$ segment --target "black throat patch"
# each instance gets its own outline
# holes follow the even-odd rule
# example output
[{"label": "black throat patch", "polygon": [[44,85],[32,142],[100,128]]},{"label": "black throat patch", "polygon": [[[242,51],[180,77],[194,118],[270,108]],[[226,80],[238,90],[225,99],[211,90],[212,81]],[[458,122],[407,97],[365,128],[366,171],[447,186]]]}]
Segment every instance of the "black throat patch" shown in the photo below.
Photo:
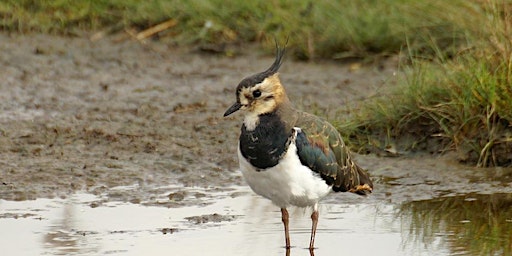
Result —
[{"label": "black throat patch", "polygon": [[290,137],[292,133],[292,130],[286,130],[285,124],[282,122],[277,114],[274,112],[258,116],[260,119],[258,124],[254,130],[248,131],[244,124],[241,129],[240,142],[240,149],[242,156],[248,160],[251,164],[260,170],[263,170],[275,166],[286,152],[290,143]]}]

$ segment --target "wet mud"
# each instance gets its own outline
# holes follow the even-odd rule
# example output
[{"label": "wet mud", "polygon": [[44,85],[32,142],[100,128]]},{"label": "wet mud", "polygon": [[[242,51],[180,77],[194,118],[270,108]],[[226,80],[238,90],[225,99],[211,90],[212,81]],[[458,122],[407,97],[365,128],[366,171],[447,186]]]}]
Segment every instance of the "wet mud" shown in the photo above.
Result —
[{"label": "wet mud", "polygon": [[[274,59],[254,46],[242,46],[235,57],[207,54],[192,48],[178,48],[158,42],[139,43],[114,36],[91,42],[86,36],[73,38],[33,34],[4,34],[0,35],[0,173],[0,237],[13,240],[6,252],[19,253],[19,248],[29,248],[33,255],[48,254],[143,254],[162,255],[168,252],[180,252],[182,256],[199,254],[198,242],[208,247],[212,255],[273,255],[286,253],[282,247],[282,229],[277,208],[252,193],[246,186],[237,168],[236,150],[241,116],[221,117],[235,99],[234,88],[243,77],[266,69]],[[332,255],[339,252],[338,244],[350,255],[366,245],[355,241],[372,240],[370,251],[379,255],[448,255],[455,253],[474,255],[497,255],[511,252],[510,227],[512,213],[508,211],[512,192],[512,168],[479,169],[458,164],[450,154],[439,156],[425,154],[407,157],[381,157],[373,155],[355,155],[356,160],[374,177],[375,191],[368,199],[348,194],[333,194],[324,200],[320,218],[317,255]],[[384,92],[394,85],[399,60],[392,57],[370,66],[329,62],[307,63],[286,59],[281,69],[281,79],[292,101],[299,108],[331,119],[341,107],[346,116],[365,99]],[[310,224],[307,210],[297,209],[292,222],[293,255],[305,255]],[[465,246],[473,235],[481,235],[485,243]],[[488,209],[487,215],[493,222],[475,213],[483,208]],[[465,215],[445,214],[465,208]],[[481,247],[492,248],[482,253],[477,249]],[[13,230],[19,230],[19,236],[10,236]]]},{"label": "wet mud", "polygon": [[[0,34],[0,77],[2,77],[0,101],[0,147],[2,175],[0,189],[0,197],[9,200],[24,200],[45,197],[63,197],[75,191],[85,191],[92,194],[111,193],[112,199],[132,202],[155,201],[155,195],[163,193],[158,187],[172,185],[184,187],[205,187],[243,184],[237,172],[236,148],[240,122],[239,114],[229,118],[222,118],[223,111],[235,100],[234,88],[243,77],[266,69],[273,61],[272,56],[250,46],[242,50],[237,57],[202,54],[194,49],[175,48],[155,42],[147,44],[126,40],[118,42],[114,36],[93,43],[86,38],[73,38],[31,34]],[[384,65],[363,70],[352,70],[348,67],[332,63],[313,64],[297,62],[288,57],[281,71],[283,81],[292,99],[298,107],[328,116],[333,114],[340,106],[366,98],[377,92],[395,71],[396,62],[390,61]],[[110,189],[119,186],[135,186],[128,194]],[[184,192],[170,191],[178,196],[170,199],[178,204]]]}]

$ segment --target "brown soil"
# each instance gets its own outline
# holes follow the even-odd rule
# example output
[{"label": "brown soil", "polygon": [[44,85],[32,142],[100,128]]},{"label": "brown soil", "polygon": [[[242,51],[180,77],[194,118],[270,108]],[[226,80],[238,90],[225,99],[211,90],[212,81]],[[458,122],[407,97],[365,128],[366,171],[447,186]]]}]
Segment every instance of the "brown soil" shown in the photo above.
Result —
[{"label": "brown soil", "polygon": [[[158,194],[173,192],[168,195],[171,202],[178,204],[184,196],[179,188],[194,186],[213,189],[244,184],[237,170],[236,148],[241,115],[223,119],[222,113],[235,100],[234,89],[242,78],[265,69],[272,63],[273,57],[261,52],[254,46],[244,47],[236,57],[206,54],[190,49],[174,49],[158,41],[145,44],[128,40],[118,41],[113,37],[92,42],[86,38],[73,38],[34,34],[4,34],[0,35],[0,75],[2,79],[0,101],[0,199],[23,200],[44,197],[64,197],[77,190],[95,194],[107,194],[110,200],[122,200],[136,203],[155,201]],[[298,107],[325,116],[330,116],[342,106],[356,102],[371,96],[383,89],[384,80],[393,79],[397,60],[389,59],[379,65],[364,67],[329,62],[319,63],[297,62],[288,57],[281,70],[282,79],[291,99]],[[112,189],[121,186],[132,186],[125,189]]]}]

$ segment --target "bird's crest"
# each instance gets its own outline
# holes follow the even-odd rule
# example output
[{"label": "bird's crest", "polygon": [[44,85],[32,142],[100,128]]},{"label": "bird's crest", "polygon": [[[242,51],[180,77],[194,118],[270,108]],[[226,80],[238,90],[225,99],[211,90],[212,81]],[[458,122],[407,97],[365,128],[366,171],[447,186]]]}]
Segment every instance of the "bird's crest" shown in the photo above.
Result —
[{"label": "bird's crest", "polygon": [[262,82],[265,78],[269,77],[277,73],[283,61],[286,50],[286,46],[288,42],[288,38],[287,40],[283,47],[280,47],[277,41],[278,40],[275,40],[276,48],[276,56],[275,60],[271,66],[266,70],[246,78],[241,81],[238,87],[239,90],[242,87],[250,87]]},{"label": "bird's crest", "polygon": [[275,74],[279,69],[283,61],[283,58],[286,51],[286,47],[289,38],[288,37],[283,47],[280,47],[276,39],[275,38],[276,52],[276,58],[274,62],[266,71],[262,72],[268,74],[267,76],[269,76]]}]

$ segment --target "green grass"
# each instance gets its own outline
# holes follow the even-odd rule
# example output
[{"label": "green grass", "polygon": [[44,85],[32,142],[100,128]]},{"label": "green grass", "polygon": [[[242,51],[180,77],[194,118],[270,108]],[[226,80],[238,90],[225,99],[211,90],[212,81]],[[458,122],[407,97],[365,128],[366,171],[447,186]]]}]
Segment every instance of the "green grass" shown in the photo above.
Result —
[{"label": "green grass", "polygon": [[428,51],[431,40],[444,47],[444,51],[449,52],[463,44],[468,33],[478,22],[474,14],[479,12],[479,6],[462,0],[449,1],[439,0],[424,1],[392,0],[341,1],[325,0],[314,1],[304,0],[242,1],[204,0],[154,0],[150,1],[122,0],[4,0],[0,2],[0,29],[11,31],[38,31],[48,33],[73,34],[80,30],[107,30],[114,33],[129,28],[141,30],[155,25],[169,19],[174,19],[178,22],[176,26],[161,33],[160,36],[181,44],[202,43],[215,44],[260,42],[270,50],[273,46],[273,38],[283,38],[290,37],[290,49],[300,59],[319,58],[344,58],[351,57],[364,58],[369,56],[395,54],[405,46],[405,37],[409,38],[410,46],[416,50]]},{"label": "green grass", "polygon": [[176,45],[220,45],[256,43],[273,52],[274,37],[281,41],[289,37],[289,51],[298,59],[373,59],[377,57],[400,54],[409,60],[401,65],[406,75],[396,92],[365,102],[364,108],[353,114],[348,123],[338,124],[340,131],[349,138],[352,146],[368,150],[408,151],[425,150],[435,153],[453,150],[459,152],[460,160],[480,166],[512,165],[512,99],[511,84],[512,60],[510,0],[465,1],[425,0],[369,0],[363,1],[341,0],[295,0],[245,1],[201,0],[153,0],[147,1],[125,0],[0,0],[0,29],[7,31],[26,32],[31,31],[70,35],[78,34],[82,31],[105,31],[109,33],[124,33],[124,30],[141,31],[171,19],[176,20],[176,25],[159,33],[157,38]]},{"label": "green grass", "polygon": [[[415,52],[409,52],[411,64],[405,68],[406,72],[405,77],[395,91],[366,103],[365,107],[348,123],[338,125],[339,129],[348,137],[352,138],[353,145],[364,150],[422,151],[426,150],[436,153],[452,150],[458,152],[459,160],[480,166],[512,166],[512,36],[508,22],[512,18],[506,5],[490,5],[482,16],[488,17],[485,23],[479,23],[483,32],[479,40],[473,38],[470,47],[448,58],[441,49],[434,44],[432,48],[437,53],[433,59],[418,58]],[[493,31],[489,35],[484,31]]]},{"label": "green grass", "polygon": [[512,251],[512,232],[510,218],[512,211],[512,195],[495,193],[490,195],[469,194],[464,196],[444,197],[428,200],[407,202],[401,205],[399,210],[405,232],[409,231],[408,239],[413,239],[420,244],[427,246],[440,246],[435,240],[442,237],[441,242],[443,248],[448,248],[452,255],[510,255]]}]

